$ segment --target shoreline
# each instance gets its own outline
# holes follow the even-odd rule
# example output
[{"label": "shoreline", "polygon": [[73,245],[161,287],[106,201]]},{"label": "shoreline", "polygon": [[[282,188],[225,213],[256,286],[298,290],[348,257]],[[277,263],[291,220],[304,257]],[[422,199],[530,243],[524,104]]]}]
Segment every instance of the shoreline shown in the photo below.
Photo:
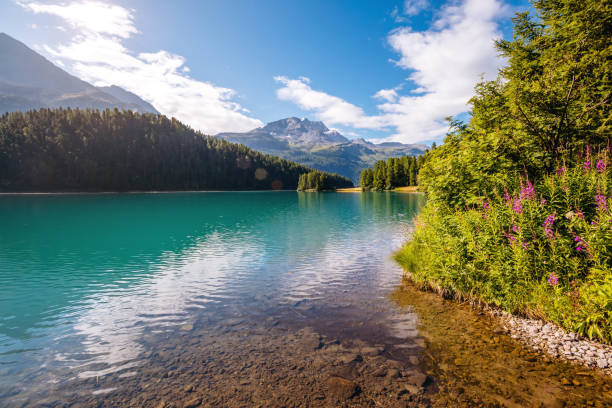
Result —
[{"label": "shoreline", "polygon": [[[423,193],[418,190],[418,186],[408,186],[406,187],[398,187],[390,190],[376,191],[377,192],[393,192],[403,194],[408,194]],[[361,187],[353,187],[349,188],[342,188],[336,189],[336,192],[343,193],[360,193],[364,192]],[[371,191],[366,191],[369,192]]]},{"label": "shoreline", "polygon": [[147,190],[139,191],[141,190],[123,191],[82,191],[48,192],[0,192],[0,196],[33,195],[31,196],[40,195],[108,195],[131,194],[167,194],[190,193],[229,193],[264,192],[297,192],[293,189],[282,189],[278,190],[272,189],[267,189],[265,190]]},{"label": "shoreline", "polygon": [[[506,335],[535,351],[546,355],[551,358],[561,360],[600,372],[607,376],[612,378],[612,346],[582,337],[576,333],[567,331],[551,322],[511,314],[494,306],[467,299],[464,299],[464,303],[468,303],[473,308],[488,314],[498,321],[499,325],[495,326],[495,333]],[[428,284],[424,285],[414,282],[409,271],[402,268],[404,272],[403,278],[418,290],[431,292],[443,298],[448,298],[442,289],[437,289]],[[458,303],[463,302],[455,298],[449,298]]]}]

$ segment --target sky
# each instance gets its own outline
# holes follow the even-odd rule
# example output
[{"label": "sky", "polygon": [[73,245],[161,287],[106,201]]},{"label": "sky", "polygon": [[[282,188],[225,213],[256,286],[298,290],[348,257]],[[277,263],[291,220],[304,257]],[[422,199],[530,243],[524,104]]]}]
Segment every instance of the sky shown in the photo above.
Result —
[{"label": "sky", "polygon": [[0,0],[0,30],[21,41],[70,73],[95,85],[116,85],[135,93],[155,106],[161,113],[174,117],[207,134],[247,131],[278,119],[293,116],[319,120],[350,138],[362,137],[375,142],[396,141],[407,143],[441,141],[447,129],[446,116],[466,118],[474,86],[481,78],[493,79],[505,63],[493,47],[495,39],[511,37],[511,19],[514,13],[529,9],[527,0],[335,0],[261,0],[160,1],[156,0]]}]

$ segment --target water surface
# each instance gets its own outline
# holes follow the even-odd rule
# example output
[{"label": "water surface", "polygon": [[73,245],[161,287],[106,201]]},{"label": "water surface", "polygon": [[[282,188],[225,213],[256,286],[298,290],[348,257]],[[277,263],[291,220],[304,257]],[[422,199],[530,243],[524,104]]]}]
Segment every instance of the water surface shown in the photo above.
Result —
[{"label": "water surface", "polygon": [[87,406],[332,406],[334,381],[355,381],[361,392],[342,401],[350,406],[470,406],[479,405],[520,406],[605,405],[612,400],[612,383],[591,371],[550,360],[528,351],[509,338],[493,334],[493,321],[468,309],[411,289],[401,288],[402,272],[390,257],[412,230],[412,220],[425,200],[420,194],[369,193],[355,194],[277,192],[44,195],[8,195],[0,197],[0,406],[70,406],[75,403]]},{"label": "water surface", "polygon": [[375,303],[388,302],[387,295],[400,280],[400,269],[388,258],[392,250],[400,246],[423,199],[421,195],[270,192],[245,192],[237,193],[206,193],[0,196],[0,385],[0,389],[22,388],[25,381],[42,390],[49,384],[128,370],[143,363],[143,336],[149,333],[172,332],[202,316],[239,317],[254,321],[293,314],[294,320],[308,320],[346,334],[354,327],[362,332],[363,322],[381,312]]}]

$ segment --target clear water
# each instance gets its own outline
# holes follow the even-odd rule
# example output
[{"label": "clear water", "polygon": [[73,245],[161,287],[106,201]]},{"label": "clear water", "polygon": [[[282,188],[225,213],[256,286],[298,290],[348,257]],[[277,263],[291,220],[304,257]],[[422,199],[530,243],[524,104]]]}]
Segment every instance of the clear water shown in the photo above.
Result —
[{"label": "clear water", "polygon": [[[376,327],[376,336],[414,337],[415,325],[407,327],[403,319],[388,319],[389,294],[401,279],[401,269],[389,258],[392,251],[400,246],[423,199],[422,195],[383,193],[349,194],[278,192],[240,192],[232,193],[202,193],[0,196],[0,400],[33,390],[43,393],[47,388],[70,380],[124,373],[146,363],[146,335],[175,331],[208,315],[217,319],[238,317],[253,322],[272,317],[291,319],[348,335],[353,331],[364,333],[364,322]],[[385,318],[386,326],[375,323]]]},{"label": "clear water", "polygon": [[[261,406],[290,406],[296,394],[313,396],[304,405],[327,406],[315,396],[325,389],[325,378],[344,367],[341,353],[303,348],[309,330],[338,341],[343,354],[360,344],[385,348],[382,356],[366,357],[358,380],[365,391],[353,405],[412,406],[612,406],[612,380],[590,370],[546,358],[493,331],[494,322],[465,306],[401,286],[402,272],[390,255],[401,246],[424,199],[423,195],[384,193],[225,192],[217,193],[105,194],[93,195],[0,195],[0,406],[158,406],[162,397],[183,405],[198,392],[205,405],[250,406],[259,394]],[[431,380],[418,401],[401,392],[403,378],[380,377],[367,370],[399,363],[409,372],[426,372]],[[245,372],[257,380],[246,386],[240,383]],[[314,365],[317,358],[330,358],[318,372]],[[196,392],[184,392],[186,384],[195,384]],[[303,365],[307,377],[290,367]],[[273,389],[288,375],[284,388]]]}]

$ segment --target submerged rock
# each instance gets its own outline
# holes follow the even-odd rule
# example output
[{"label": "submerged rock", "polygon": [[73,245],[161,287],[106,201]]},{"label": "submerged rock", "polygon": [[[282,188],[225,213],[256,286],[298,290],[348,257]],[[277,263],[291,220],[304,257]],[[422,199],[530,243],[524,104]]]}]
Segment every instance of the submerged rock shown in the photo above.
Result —
[{"label": "submerged rock", "polygon": [[342,356],[339,360],[345,364],[356,363],[362,362],[363,361],[363,357],[359,354],[354,353],[350,353]]},{"label": "submerged rock", "polygon": [[328,379],[327,383],[330,396],[336,399],[341,401],[349,399],[353,397],[359,393],[360,389],[359,385],[355,382],[341,377],[333,376]]}]

